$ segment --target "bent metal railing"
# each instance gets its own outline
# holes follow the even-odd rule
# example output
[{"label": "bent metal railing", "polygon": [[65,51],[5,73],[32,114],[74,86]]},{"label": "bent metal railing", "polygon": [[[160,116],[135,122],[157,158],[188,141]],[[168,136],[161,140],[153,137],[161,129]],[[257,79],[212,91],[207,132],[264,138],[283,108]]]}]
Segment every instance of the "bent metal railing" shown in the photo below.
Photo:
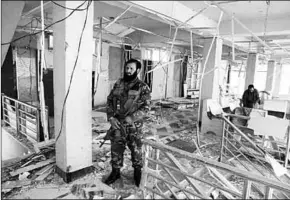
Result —
[{"label": "bent metal railing", "polygon": [[[279,177],[276,175],[272,167],[266,159],[267,154],[269,156],[269,152],[261,147],[239,128],[229,120],[229,117],[236,117],[244,119],[249,119],[249,117],[229,114],[221,115],[223,122],[223,130],[221,146],[220,155],[220,161],[226,163],[236,166],[240,166],[246,170],[250,172],[254,172],[259,174],[262,176],[270,178],[283,183],[289,182],[289,178],[287,174]],[[262,195],[263,193],[261,187],[253,184],[255,190]],[[285,198],[289,199],[289,194],[279,193]],[[276,194],[273,195],[277,197],[280,194]],[[286,151],[286,160],[288,155]],[[289,133],[287,138],[289,139]]]},{"label": "bent metal railing", "polygon": [[[2,108],[4,125],[7,125],[11,127],[17,131],[17,134],[22,134],[26,136],[30,141],[35,142],[41,142],[43,137],[41,137],[42,132],[41,132],[40,109],[40,108],[20,101],[9,97],[3,94],[2,95]],[[48,111],[47,107],[45,111],[46,113],[46,119],[48,119]],[[47,124],[49,125],[49,120],[47,120]]]},{"label": "bent metal railing", "polygon": [[[273,136],[275,136],[274,132],[272,137],[270,135],[268,140],[265,136],[259,136],[262,137],[262,142],[261,140],[262,145],[258,146],[258,150],[257,147],[258,143],[253,141],[260,137],[256,135],[254,135],[254,130],[248,128],[244,126],[233,124],[229,119],[229,117],[238,118],[245,120],[249,120],[250,118],[251,117],[231,114],[225,114],[223,118],[225,124],[223,126],[223,137],[227,136],[229,134],[237,134],[241,136],[246,141],[251,142],[252,146],[252,148],[254,148],[259,152],[262,147],[262,155],[264,156],[265,153],[275,153],[280,156],[282,152],[284,155],[284,160],[276,160],[279,162],[285,165],[284,166],[284,167],[288,167],[289,154],[290,144],[290,128],[289,126],[287,132],[285,132],[286,137],[286,140],[281,142],[282,141],[275,141],[276,145],[279,144],[283,145],[285,148],[285,152],[283,152],[276,147],[276,149],[270,148],[266,146],[265,147],[265,142],[272,142],[273,145]],[[228,127],[229,127],[234,131],[229,131]]]},{"label": "bent metal railing", "polygon": [[[182,198],[193,199],[197,198],[210,199],[209,195],[205,189],[206,185],[217,189],[224,194],[228,194],[232,198],[237,199],[241,199],[257,198],[256,194],[253,190],[253,184],[263,185],[266,190],[261,191],[263,195],[258,198],[273,199],[273,191],[279,191],[289,195],[290,193],[290,185],[276,180],[269,179],[251,172],[245,171],[221,162],[196,155],[155,141],[144,139],[143,142],[144,164],[141,183],[140,186],[143,192],[143,198],[150,199],[155,199],[156,194],[159,198],[170,199],[178,199]],[[178,162],[182,157],[200,167],[205,167],[211,171],[218,175],[217,182],[212,180],[209,175],[207,178],[200,175],[194,175],[197,173],[191,173]],[[227,173],[239,178],[241,184],[235,186],[227,180],[223,180],[223,174]],[[180,183],[185,180],[189,183],[187,187]],[[157,158],[155,153],[158,150],[160,154],[158,158]],[[166,189],[169,190],[171,195],[168,195],[168,192],[164,192]]]},{"label": "bent metal railing", "polygon": [[[149,199],[155,198],[154,195],[167,199],[173,199],[171,198],[179,199],[181,193],[183,193],[185,198],[192,199],[196,198],[209,199],[209,194],[204,189],[206,185],[217,189],[224,193],[229,195],[234,198],[241,199],[248,199],[253,196],[253,184],[263,185],[266,189],[262,191],[263,195],[259,198],[272,199],[274,190],[280,191],[289,195],[290,193],[290,185],[276,180],[269,179],[251,172],[248,172],[214,160],[199,156],[193,154],[161,143],[145,139],[143,142],[143,151],[145,159],[142,176],[141,184],[141,188],[143,192],[144,198]],[[184,158],[201,166],[204,166],[208,168],[216,174],[220,174],[219,181],[215,182],[208,177],[206,178],[189,173],[177,160],[180,160],[180,158]],[[236,187],[232,185],[222,178],[225,172],[240,178],[243,183]],[[181,180],[188,180],[189,186],[185,187],[180,184]],[[171,195],[165,195],[164,188],[167,188],[171,193]],[[159,158],[158,159],[154,153],[157,149],[160,153]]]}]

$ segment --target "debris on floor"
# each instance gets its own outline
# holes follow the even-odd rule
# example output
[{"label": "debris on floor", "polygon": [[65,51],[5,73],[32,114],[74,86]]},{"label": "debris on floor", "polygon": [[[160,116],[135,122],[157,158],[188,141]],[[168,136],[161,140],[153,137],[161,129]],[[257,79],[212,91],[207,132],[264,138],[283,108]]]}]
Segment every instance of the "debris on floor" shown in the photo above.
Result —
[{"label": "debris on floor", "polygon": [[[124,165],[121,170],[121,178],[109,186],[104,184],[103,181],[111,172],[110,142],[108,139],[100,148],[100,145],[103,140],[110,125],[107,121],[106,113],[102,110],[95,109],[92,113],[92,143],[93,163],[94,171],[77,180],[67,184],[54,172],[55,166],[55,161],[54,140],[39,143],[33,146],[34,152],[19,159],[6,163],[2,169],[2,189],[1,193],[3,198],[24,198],[69,199],[143,199],[142,191],[134,185],[133,170],[131,159],[131,153],[127,147],[124,153]],[[153,101],[152,109],[144,119],[143,129],[143,138],[149,139],[155,139],[159,135],[159,141],[165,144],[191,153],[196,156],[200,154],[204,157],[216,160],[220,156],[221,144],[221,138],[215,134],[207,133],[200,135],[201,146],[197,147],[195,142],[197,137],[196,128],[197,113],[196,106],[187,99],[182,98],[180,99],[169,99],[158,101]],[[243,182],[235,177],[215,171],[209,170],[200,163],[191,161],[181,157],[176,157],[175,164],[189,173],[211,181],[217,184],[221,182],[228,187],[237,191],[243,187]],[[216,199],[221,199],[232,198],[231,194],[220,191],[216,188],[207,186],[201,184],[207,196]],[[177,179],[182,187],[192,190],[191,186],[182,176],[178,176]],[[186,199],[186,195],[175,187],[174,190],[177,198]],[[165,196],[169,197],[173,194],[166,187],[161,185],[162,191]],[[173,164],[164,158],[163,156],[160,160],[171,166]],[[168,175],[159,169],[158,173],[162,176],[168,177]],[[153,184],[153,179],[148,179],[148,184]],[[256,198],[260,194],[253,194]],[[154,198],[159,198],[157,194]],[[239,147],[242,151],[246,150]]]},{"label": "debris on floor", "polygon": [[[3,198],[9,198],[18,196],[30,198],[37,193],[36,197],[43,198],[47,196],[41,196],[42,191],[49,191],[52,198],[87,198],[91,199],[104,198],[115,198],[131,199],[142,198],[140,189],[134,185],[133,174],[133,169],[131,165],[131,155],[129,149],[126,149],[124,157],[124,166],[121,171],[122,177],[120,180],[113,184],[111,190],[101,191],[100,189],[108,188],[109,186],[104,185],[101,180],[108,176],[111,171],[110,159],[110,142],[108,139],[100,149],[100,144],[110,126],[107,120],[106,113],[102,110],[95,110],[92,112],[93,160],[93,165],[95,169],[93,173],[94,180],[91,181],[87,178],[93,174],[85,175],[82,185],[74,182],[70,184],[65,184],[58,175],[54,173],[55,163],[55,153],[54,149],[55,141],[51,140],[30,146],[34,151],[30,155],[6,164],[2,171],[2,183],[5,187],[2,190]],[[189,137],[194,138],[195,130],[196,112],[190,104],[188,100],[177,102],[177,100],[172,99],[163,101],[176,106],[168,107],[158,105],[158,101],[153,102],[153,108],[144,119],[143,132],[144,138],[153,137],[156,133],[160,133],[160,129],[164,128],[164,136],[174,136],[181,141],[182,137],[186,141]],[[115,191],[115,196],[107,196],[114,194],[109,194],[108,191]],[[41,184],[48,188],[39,187]],[[61,191],[54,187],[59,186]],[[180,106],[185,104],[188,108]],[[163,137],[161,133],[159,137]]]},{"label": "debris on floor", "polygon": [[[39,183],[46,179],[50,174],[51,176],[54,169],[55,157],[55,152],[54,148],[47,148],[43,147],[38,153],[34,152],[24,156],[20,158],[11,159],[3,164],[1,170],[1,178],[2,188],[3,198],[8,195],[16,191],[20,188],[25,188]],[[9,189],[9,191],[3,191],[3,189]]]}]

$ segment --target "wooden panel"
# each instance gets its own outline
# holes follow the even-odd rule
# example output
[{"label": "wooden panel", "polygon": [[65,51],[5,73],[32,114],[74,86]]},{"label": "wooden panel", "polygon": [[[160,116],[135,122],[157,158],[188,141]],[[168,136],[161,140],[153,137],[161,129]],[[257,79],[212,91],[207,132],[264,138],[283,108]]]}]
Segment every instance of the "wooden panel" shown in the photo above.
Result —
[{"label": "wooden panel", "polygon": [[39,168],[55,162],[55,158],[51,158],[51,159],[37,163],[33,165],[29,165],[29,166],[18,169],[15,171],[10,172],[11,177],[12,176],[15,176],[24,172],[31,171],[31,170]]}]

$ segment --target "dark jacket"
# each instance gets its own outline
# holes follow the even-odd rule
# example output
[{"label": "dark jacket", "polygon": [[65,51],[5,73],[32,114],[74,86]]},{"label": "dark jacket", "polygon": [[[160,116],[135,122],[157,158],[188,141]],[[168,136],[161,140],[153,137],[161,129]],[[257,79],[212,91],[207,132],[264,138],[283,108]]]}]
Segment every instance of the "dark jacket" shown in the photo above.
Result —
[{"label": "dark jacket", "polygon": [[260,98],[259,100],[259,94],[257,90],[255,88],[253,92],[249,92],[251,91],[248,89],[244,92],[242,99],[243,101],[243,105],[244,107],[253,108],[255,104],[259,102]]}]

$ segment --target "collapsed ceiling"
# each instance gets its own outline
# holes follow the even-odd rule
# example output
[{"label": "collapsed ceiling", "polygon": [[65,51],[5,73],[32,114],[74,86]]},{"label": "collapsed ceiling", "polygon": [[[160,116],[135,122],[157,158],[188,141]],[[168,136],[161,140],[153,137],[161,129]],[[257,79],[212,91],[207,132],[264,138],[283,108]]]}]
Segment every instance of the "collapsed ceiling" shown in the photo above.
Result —
[{"label": "collapsed ceiling", "polygon": [[[205,1],[183,1],[179,2],[175,1],[153,2],[148,2],[98,1],[94,3],[95,15],[94,30],[98,33],[101,27],[104,33],[108,34],[117,38],[117,43],[140,43],[148,45],[158,46],[170,45],[174,36],[175,28],[178,27],[178,32],[174,44],[181,47],[190,48],[190,30],[193,35],[193,44],[194,48],[202,48],[204,38],[212,37],[216,32],[216,27],[222,9],[224,11],[219,29],[219,37],[223,38],[225,45],[232,49],[232,42],[234,42],[238,57],[235,59],[244,59],[248,52],[256,52],[267,56],[267,58],[275,59],[288,58],[290,55],[290,29],[289,16],[290,2],[258,1],[217,1],[213,2]],[[30,21],[35,18],[40,19],[40,3],[36,1],[27,1],[23,10],[22,18],[19,22],[17,30],[19,32],[36,30],[41,28],[38,20]],[[45,16],[45,23],[48,24],[52,23],[53,17],[53,3],[49,1],[44,2]],[[189,19],[185,16],[193,15],[197,15],[181,26],[182,19]],[[231,56],[232,50],[223,53]],[[99,25],[102,16],[102,26]],[[233,20],[232,14],[236,20]],[[109,23],[110,27],[106,27]],[[135,36],[139,34],[139,38]]]}]

